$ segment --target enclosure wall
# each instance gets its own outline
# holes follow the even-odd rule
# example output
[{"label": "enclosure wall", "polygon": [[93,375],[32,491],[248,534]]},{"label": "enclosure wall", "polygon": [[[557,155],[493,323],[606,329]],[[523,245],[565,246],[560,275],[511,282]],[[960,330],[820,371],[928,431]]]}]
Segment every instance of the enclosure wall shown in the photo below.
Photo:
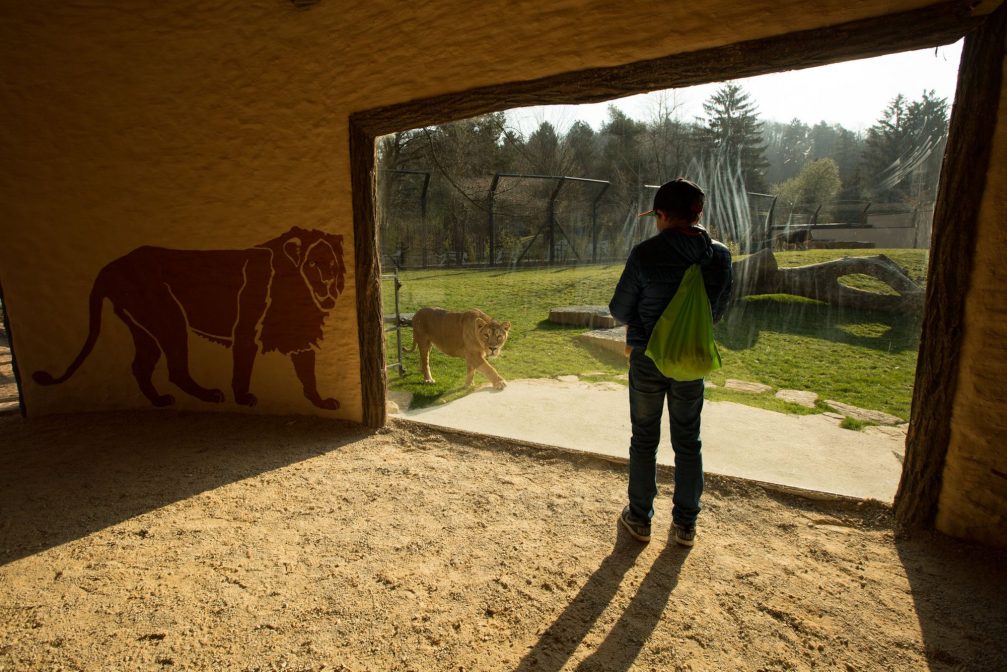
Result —
[{"label": "enclosure wall", "polygon": [[[358,3],[323,0],[302,10],[286,0],[248,0],[212,3],[139,1],[128,3],[4,3],[0,25],[0,51],[6,70],[0,94],[0,272],[28,414],[151,406],[141,392],[144,367],[155,366],[151,385],[184,409],[238,409],[231,377],[249,376],[258,411],[327,414],[361,420],[361,372],[347,124],[351,112],[482,86],[636,61],[933,5],[919,0],[823,1],[810,13],[805,2],[713,0],[703,4],[561,0],[548,3],[450,0],[405,4],[388,0]],[[225,255],[181,259],[168,268],[165,253],[144,251],[95,293],[98,307],[90,319],[96,335],[93,349],[70,378],[51,386],[81,350],[89,329],[89,294],[101,269],[145,246],[173,249],[230,251],[251,264],[257,246],[295,228],[342,235],[346,289],[327,310],[323,329],[297,341],[301,317],[281,299],[262,268],[222,266]],[[248,301],[251,290],[268,292],[262,304],[284,309],[286,346],[274,349],[256,339],[252,370],[231,359],[250,336],[265,341]],[[315,348],[318,393],[339,400],[339,411],[328,411],[311,401],[287,354]],[[170,339],[183,370],[168,374],[164,357],[151,364]],[[201,293],[217,272],[231,292]],[[233,327],[231,334],[199,329],[203,322]],[[180,297],[176,284],[183,275],[192,297]],[[303,234],[288,258],[300,264]],[[218,405],[204,388],[223,390],[224,402]],[[285,257],[273,251],[273,274]],[[153,324],[173,312],[172,324]],[[195,380],[186,391],[186,368]]]},{"label": "enclosure wall", "polygon": [[[951,433],[938,506],[937,528],[947,533],[1007,548],[1007,415],[1004,401],[1007,397],[1007,277],[1002,261],[1007,253],[1007,133],[1007,89],[1001,75],[1000,100],[985,191],[980,205],[975,257],[970,290],[965,302],[965,325],[958,388],[953,407]],[[1001,72],[1007,68],[1005,60]]]}]

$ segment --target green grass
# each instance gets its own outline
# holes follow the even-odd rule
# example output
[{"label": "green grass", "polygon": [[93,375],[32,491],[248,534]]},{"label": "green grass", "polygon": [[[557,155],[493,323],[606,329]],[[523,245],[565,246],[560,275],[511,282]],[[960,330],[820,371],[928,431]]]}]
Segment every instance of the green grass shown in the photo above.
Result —
[{"label": "green grass", "polygon": [[[714,330],[725,366],[708,378],[720,386],[729,378],[761,382],[778,389],[811,390],[824,399],[831,399],[908,418],[919,338],[919,321],[882,313],[839,309],[814,301],[791,296],[771,295],[747,298],[736,303]],[[575,337],[589,329],[554,325],[547,322],[549,308],[568,305],[607,305],[623,266],[614,265],[568,268],[515,270],[442,270],[402,272],[401,311],[408,313],[426,305],[458,310],[478,307],[500,320],[510,320],[513,326],[503,355],[492,363],[505,379],[538,378],[594,373],[590,380],[624,382],[627,361],[622,356],[587,345]],[[391,369],[390,386],[413,393],[414,408],[451,400],[464,394],[465,363],[433,351],[430,364],[436,385],[422,385],[417,352],[404,355],[408,376],[401,378]],[[777,252],[780,266],[806,265],[849,255],[886,254],[906,269],[911,277],[922,284],[926,270],[926,250],[857,250]],[[742,394],[711,388],[707,398],[722,399],[794,413],[818,412],[762,395]],[[846,276],[846,284],[876,291],[878,282],[866,276]],[[383,294],[385,314],[394,312],[394,297],[387,282]],[[389,362],[395,359],[394,333],[389,333]],[[409,328],[404,328],[403,346],[413,345]],[[481,373],[476,373],[476,384],[486,382]]]},{"label": "green grass", "polygon": [[856,431],[863,431],[864,428],[876,424],[871,422],[859,420],[851,417],[844,417],[839,426],[844,429]]},{"label": "green grass", "polygon": [[[424,306],[437,306],[452,310],[465,310],[476,306],[497,319],[513,322],[502,356],[491,362],[505,379],[543,378],[569,374],[599,373],[592,380],[611,381],[626,373],[626,359],[619,355],[587,346],[574,337],[589,329],[556,325],[548,322],[549,309],[558,305],[607,304],[622,266],[588,267],[510,271],[410,271],[399,275],[403,284],[400,295],[401,310],[408,313]],[[435,349],[431,353],[431,373],[438,383],[424,386],[420,375],[418,351],[404,355],[404,362],[409,375],[403,379],[391,370],[388,378],[393,388],[412,392],[414,408],[451,400],[464,394],[465,364],[461,359],[447,357]],[[383,297],[386,315],[394,311],[394,297],[387,290]],[[388,357],[391,362],[395,355],[395,334],[390,332]],[[409,328],[403,330],[404,348],[413,346]],[[476,384],[486,382],[481,373],[476,373]]]}]

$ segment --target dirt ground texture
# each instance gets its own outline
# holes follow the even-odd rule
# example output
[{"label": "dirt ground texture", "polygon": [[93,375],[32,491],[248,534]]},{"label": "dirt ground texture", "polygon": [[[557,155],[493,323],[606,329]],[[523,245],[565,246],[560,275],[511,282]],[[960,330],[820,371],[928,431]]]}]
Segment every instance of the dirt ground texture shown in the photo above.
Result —
[{"label": "dirt ground texture", "polygon": [[0,319],[0,412],[7,410],[16,410],[19,395],[13,370],[12,357],[6,331],[2,319]]},{"label": "dirt ground texture", "polygon": [[876,502],[812,501],[729,478],[708,476],[696,547],[688,551],[668,540],[672,474],[662,470],[653,541],[645,546],[624,535],[615,521],[626,490],[624,464],[549,448],[437,430],[399,421],[377,432],[320,419],[177,413],[171,411],[0,419],[0,670],[509,670],[1007,670],[1007,555],[928,533],[907,538],[894,534],[889,508]]}]

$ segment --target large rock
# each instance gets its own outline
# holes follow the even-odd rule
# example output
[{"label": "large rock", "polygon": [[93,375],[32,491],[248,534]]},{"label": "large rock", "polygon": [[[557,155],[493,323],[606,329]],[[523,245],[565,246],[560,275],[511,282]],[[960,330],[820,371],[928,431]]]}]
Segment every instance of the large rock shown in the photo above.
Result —
[{"label": "large rock", "polygon": [[566,307],[558,307],[550,309],[549,321],[556,324],[590,327],[600,329],[608,329],[616,327],[620,324],[610,313],[606,306],[568,306]]},{"label": "large rock", "polygon": [[586,341],[596,346],[621,354],[625,354],[626,330],[625,326],[608,329],[599,329],[581,334],[578,338]]},{"label": "large rock", "polygon": [[727,379],[725,383],[725,389],[749,393],[758,394],[770,392],[774,389],[771,386],[755,382],[732,379]]},{"label": "large rock", "polygon": [[837,412],[849,417],[866,422],[873,422],[882,425],[898,425],[904,422],[901,418],[879,411],[864,409],[837,401],[831,400],[825,400],[824,403]]},{"label": "large rock", "polygon": [[806,391],[784,389],[777,392],[774,396],[786,402],[803,406],[809,408],[815,408],[815,403],[818,398],[817,393]]}]

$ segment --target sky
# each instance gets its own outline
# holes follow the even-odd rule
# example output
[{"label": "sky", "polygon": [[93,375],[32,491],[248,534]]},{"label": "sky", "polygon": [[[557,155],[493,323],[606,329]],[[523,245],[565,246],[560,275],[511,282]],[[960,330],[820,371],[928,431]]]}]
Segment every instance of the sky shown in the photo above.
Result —
[{"label": "sky", "polygon": [[[742,86],[754,101],[763,120],[789,122],[796,117],[810,126],[822,121],[831,124],[840,124],[851,131],[864,131],[875,123],[888,103],[899,93],[911,100],[919,99],[924,90],[933,89],[938,96],[953,100],[962,45],[961,41],[945,47],[933,48],[731,81]],[[687,122],[704,115],[702,103],[721,86],[721,82],[662,92],[635,95],[602,103],[521,108],[508,111],[508,122],[527,136],[544,121],[548,121],[561,133],[565,133],[576,120],[585,120],[597,131],[608,116],[607,109],[610,104],[618,105],[629,117],[643,121],[653,118],[662,95],[666,105],[674,107],[678,118]]]}]

